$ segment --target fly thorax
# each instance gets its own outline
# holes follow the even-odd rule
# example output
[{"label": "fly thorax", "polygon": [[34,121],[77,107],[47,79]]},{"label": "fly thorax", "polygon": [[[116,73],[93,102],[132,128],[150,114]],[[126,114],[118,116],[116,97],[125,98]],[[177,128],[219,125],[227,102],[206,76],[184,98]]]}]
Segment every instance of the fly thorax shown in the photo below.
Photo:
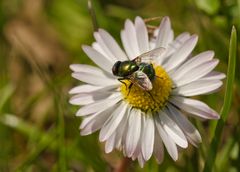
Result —
[{"label": "fly thorax", "polygon": [[132,74],[133,72],[137,71],[139,67],[138,67],[136,63],[131,61],[122,61],[124,62],[120,62],[122,63],[120,64],[118,72],[119,72],[119,76],[125,77]]}]

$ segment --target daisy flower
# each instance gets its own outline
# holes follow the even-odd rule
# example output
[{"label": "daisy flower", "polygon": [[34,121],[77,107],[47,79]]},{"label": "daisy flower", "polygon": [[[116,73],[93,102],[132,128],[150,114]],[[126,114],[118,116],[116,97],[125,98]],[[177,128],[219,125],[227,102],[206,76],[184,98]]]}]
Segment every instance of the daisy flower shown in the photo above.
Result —
[{"label": "daisy flower", "polygon": [[[82,47],[84,51],[98,67],[82,64],[74,64],[70,66],[73,77],[85,83],[70,90],[71,98],[69,103],[81,106],[75,115],[84,117],[80,127],[81,131],[81,135],[88,135],[100,129],[99,140],[105,143],[105,152],[109,153],[115,148],[123,151],[124,156],[132,158],[133,160],[138,159],[141,168],[147,160],[149,160],[153,154],[159,164],[163,161],[164,153],[164,147],[175,162],[178,158],[178,147],[187,148],[189,142],[196,147],[201,141],[201,137],[197,129],[191,124],[186,115],[206,119],[219,119],[218,113],[202,102],[188,97],[212,93],[219,89],[223,83],[221,80],[226,76],[222,73],[213,71],[219,61],[214,58],[214,51],[206,51],[194,56],[190,55],[196,44],[198,39],[197,35],[191,35],[188,33],[183,33],[179,35],[174,39],[174,34],[168,17],[163,18],[158,28],[155,29],[152,37],[148,32],[147,28],[142,18],[136,17],[134,22],[126,20],[124,28],[121,32],[121,38],[124,49],[124,51],[107,31],[100,29],[93,34],[96,40],[90,47],[85,45]],[[160,47],[164,47],[165,51],[158,57],[150,61],[155,72],[155,77],[151,80],[152,86],[151,90],[147,91],[135,84],[130,88],[132,82],[128,79],[119,82],[118,77],[113,75],[112,68],[117,61],[127,61],[132,60],[144,53]]]}]

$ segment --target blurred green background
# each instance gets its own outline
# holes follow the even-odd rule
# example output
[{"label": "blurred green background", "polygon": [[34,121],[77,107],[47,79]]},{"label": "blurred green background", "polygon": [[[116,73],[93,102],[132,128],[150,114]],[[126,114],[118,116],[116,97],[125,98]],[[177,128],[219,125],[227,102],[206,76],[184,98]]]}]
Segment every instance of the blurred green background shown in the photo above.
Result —
[{"label": "blurred green background", "polygon": [[[88,136],[81,137],[78,130],[81,119],[74,116],[77,108],[68,103],[68,90],[80,83],[71,77],[71,72],[68,64],[75,63],[84,63],[93,64],[81,50],[81,44],[91,44],[93,40],[93,30],[91,18],[88,11],[86,0],[0,0],[0,7],[0,133],[0,172],[17,171],[88,171],[114,171],[121,161],[123,157],[121,152],[115,151],[109,154],[104,154],[104,144],[98,142],[98,133]],[[99,27],[106,29],[120,42],[120,32],[126,18],[134,19],[136,15],[144,18],[170,16],[176,36],[183,31],[199,34],[199,41],[194,53],[213,49],[220,60],[217,70],[226,73],[227,68],[229,40],[232,25],[236,26],[239,33],[240,29],[240,0],[153,0],[149,1],[139,0],[93,0],[93,5]],[[165,157],[162,165],[157,165],[155,158],[148,161],[142,170],[136,161],[130,164],[128,171],[165,171],[169,172],[180,171],[202,171],[208,152],[209,144],[213,137],[216,121],[202,121],[191,119],[202,135],[203,143],[197,148],[190,146],[185,150],[180,150],[179,160],[175,163],[165,151]],[[240,124],[239,120],[240,106],[239,58],[238,56],[236,77],[232,107],[225,126],[222,139],[218,150],[217,159],[213,171],[226,171],[235,172],[240,171]],[[224,86],[220,91],[212,95],[198,97],[209,104],[213,108],[219,112],[223,103]],[[158,24],[159,20],[151,23]]]}]

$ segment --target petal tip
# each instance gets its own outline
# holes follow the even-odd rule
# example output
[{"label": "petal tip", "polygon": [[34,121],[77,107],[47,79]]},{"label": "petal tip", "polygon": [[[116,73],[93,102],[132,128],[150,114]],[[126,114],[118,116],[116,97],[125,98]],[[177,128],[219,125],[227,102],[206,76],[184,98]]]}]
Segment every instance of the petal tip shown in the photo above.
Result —
[{"label": "petal tip", "polygon": [[98,31],[100,34],[109,34],[105,29],[99,28]]},{"label": "petal tip", "polygon": [[143,20],[142,17],[138,16],[136,16],[135,21],[135,23],[138,19],[138,21],[142,20],[141,21]]},{"label": "petal tip", "polygon": [[220,115],[216,114],[214,114],[213,119],[218,120],[220,119]]},{"label": "petal tip", "polygon": [[166,26],[169,27],[169,30],[171,26],[170,19],[168,16],[164,16],[166,17],[163,17],[160,25]]},{"label": "petal tip", "polygon": [[170,20],[169,16],[164,16],[162,19],[162,21],[170,21]]},{"label": "petal tip", "polygon": [[74,68],[75,64],[71,64],[70,66],[69,64],[69,68],[73,71],[74,71]]},{"label": "petal tip", "polygon": [[198,41],[198,35],[194,34],[189,38],[193,41],[196,42]]},{"label": "petal tip", "polygon": [[75,88],[73,88],[69,90],[68,93],[69,94],[74,94],[73,89]]},{"label": "petal tip", "polygon": [[81,130],[80,133],[81,136],[85,136],[90,134],[88,133],[83,130]]},{"label": "petal tip", "polygon": [[127,25],[132,24],[132,21],[130,19],[126,19],[125,22],[125,27],[127,27]]},{"label": "petal tip", "polygon": [[206,54],[204,55],[211,57],[212,59],[215,55],[215,52],[213,50],[210,50],[202,52]]},{"label": "petal tip", "polygon": [[222,73],[222,78],[220,79],[225,79],[226,78],[226,74],[224,73]]},{"label": "petal tip", "polygon": [[87,45],[83,45],[81,46],[84,52],[87,53],[85,52],[89,50],[88,49],[91,47]]},{"label": "petal tip", "polygon": [[177,161],[178,159],[178,155],[174,156],[171,156],[174,161]]}]

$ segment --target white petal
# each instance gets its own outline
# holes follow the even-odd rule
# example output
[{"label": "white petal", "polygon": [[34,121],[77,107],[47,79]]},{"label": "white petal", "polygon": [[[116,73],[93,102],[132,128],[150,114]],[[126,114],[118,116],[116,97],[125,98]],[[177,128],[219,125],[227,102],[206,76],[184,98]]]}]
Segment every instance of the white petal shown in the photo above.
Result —
[{"label": "white petal", "polygon": [[110,93],[104,92],[103,93],[99,93],[89,94],[90,93],[82,94],[78,94],[70,98],[69,103],[75,105],[84,105],[92,103],[96,101],[105,99],[114,93],[108,92]]},{"label": "white petal", "polygon": [[207,105],[204,103],[200,101],[188,98],[177,96],[170,98],[170,102],[171,102],[178,107],[183,110],[189,113],[205,119],[219,119],[219,116],[217,112],[216,112]]},{"label": "white petal", "polygon": [[144,158],[145,161],[149,160],[151,156],[153,151],[154,141],[154,122],[152,117],[151,114],[147,114],[146,116],[146,120],[145,125],[143,130],[142,141],[141,150],[142,148],[142,154]]},{"label": "white petal", "polygon": [[167,43],[168,42],[169,42],[168,46],[172,41],[173,43],[174,37],[174,32],[171,28],[170,33],[168,39]]},{"label": "white petal", "polygon": [[146,161],[145,162],[144,158],[142,154],[139,154],[138,159],[139,164],[142,169],[144,165]]},{"label": "white petal", "polygon": [[110,61],[112,61],[112,59],[110,59],[110,56],[109,58],[107,54],[99,44],[100,43],[94,42],[92,43],[92,47],[100,53]]},{"label": "white petal", "polygon": [[120,37],[121,35],[121,40],[124,48],[127,54],[129,59],[134,59],[136,57],[133,51],[130,46],[130,42],[128,40],[125,30],[122,30],[120,34],[121,34]]},{"label": "white petal", "polygon": [[187,140],[183,132],[182,131],[174,121],[165,114],[166,113],[162,111],[159,115],[160,120],[161,124],[163,127],[163,128],[169,136],[170,137],[171,137],[174,142],[178,145],[183,148],[185,148],[189,145],[188,144]]},{"label": "white petal", "polygon": [[[120,104],[115,104],[115,105],[109,108],[105,109],[102,110],[90,115],[84,117],[82,122],[80,126],[80,129],[86,128],[89,123],[94,123],[97,119],[102,118],[104,119],[104,122],[106,121],[106,120],[119,105]],[[103,125],[104,123],[103,124],[102,122],[102,127]]]},{"label": "white petal", "polygon": [[178,80],[186,74],[191,70],[200,65],[208,61],[212,60],[214,56],[214,52],[212,51],[205,51],[207,52],[203,52],[194,57],[193,57],[183,64],[176,70],[171,74],[171,78],[174,80]]},{"label": "white petal", "polygon": [[155,130],[154,148],[153,152],[156,159],[159,165],[160,164],[161,164],[163,160],[164,156],[164,150],[162,140],[158,132],[158,131]]},{"label": "white petal", "polygon": [[186,85],[179,87],[178,87],[172,91],[172,94],[175,95],[192,96],[194,96],[204,94],[211,93],[213,91],[217,90],[223,84],[222,81],[216,80],[210,80],[212,81],[204,80],[199,80],[195,81]]},{"label": "white petal", "polygon": [[107,59],[113,63],[116,61],[117,61],[117,59],[113,54],[109,48],[105,41],[107,41],[103,38],[102,37],[99,32],[94,32],[94,36],[97,42],[105,53],[106,54],[108,54],[104,57],[109,58]]},{"label": "white petal", "polygon": [[94,120],[95,121],[96,121],[96,117],[99,116],[103,116],[101,115],[106,114],[105,111],[100,111],[102,112],[98,112],[92,115],[88,116],[87,115],[84,119],[83,117],[83,121],[82,121],[80,126],[79,129],[83,129],[88,126],[88,124]]},{"label": "white petal", "polygon": [[176,145],[170,137],[169,139],[169,137],[161,125],[160,120],[157,116],[154,121],[155,121],[155,124],[159,134],[160,135],[165,146],[169,154],[175,162],[178,158],[178,151]]},{"label": "white petal", "polygon": [[126,109],[128,105],[124,102],[122,102],[118,107],[112,114],[104,124],[104,125],[101,130],[100,132],[99,139],[100,141],[104,141],[108,139],[116,129],[124,116],[126,113]]},{"label": "white petal", "polygon": [[164,69],[165,67],[166,71],[169,71],[175,68],[179,65],[186,60],[186,59],[190,54],[194,48],[197,42],[198,38],[196,35],[193,35],[170,57],[166,64],[164,64]]},{"label": "white petal", "polygon": [[145,113],[141,112],[139,113],[141,116],[141,127],[140,136],[135,150],[133,154],[132,155],[132,159],[134,160],[139,157],[140,154],[142,157],[142,152],[141,148],[142,146],[142,142],[144,127],[146,123],[146,117]]},{"label": "white petal", "polygon": [[149,49],[151,50],[155,49],[155,46],[156,42],[155,44],[156,40],[152,38],[150,38],[149,45]]},{"label": "white petal", "polygon": [[178,87],[184,85],[185,85],[191,82],[195,81],[204,76],[210,72],[216,67],[219,62],[219,60],[215,59],[212,60],[207,62],[206,62],[198,66],[193,69],[192,69],[187,73],[183,76],[177,80],[174,81],[175,83]]},{"label": "white petal", "polygon": [[182,46],[182,44],[190,38],[190,34],[186,32],[183,33],[177,36],[175,40],[169,43],[168,46],[166,56],[167,57],[171,55],[177,50],[178,50],[178,48]]},{"label": "white petal", "polygon": [[202,140],[200,135],[198,131],[188,120],[181,112],[174,107],[172,105],[168,104],[168,113],[169,117],[173,119],[179,126],[185,134],[190,142],[195,146],[197,146]]},{"label": "white petal", "polygon": [[112,73],[111,70],[114,63],[114,61],[110,61],[109,59],[102,55],[102,54],[91,47],[89,46],[82,46],[82,48],[87,55],[91,58],[91,60],[104,70],[107,72]]},{"label": "white petal", "polygon": [[115,40],[108,32],[102,29],[99,29],[99,33],[102,38],[107,46],[109,50],[117,60],[123,61],[128,59],[126,55]]},{"label": "white petal", "polygon": [[129,115],[129,113],[131,109],[130,110],[129,106],[126,112],[126,116],[124,117],[116,130],[117,134],[116,138],[115,147],[119,149],[122,146],[120,145],[125,143],[125,135],[127,134],[125,134],[128,130],[127,126]]},{"label": "white petal", "polygon": [[70,64],[70,69],[74,71],[74,73],[82,72],[83,73],[95,74],[95,75],[103,77],[108,77],[109,79],[109,77],[113,78],[113,75],[110,75],[105,72],[103,72],[100,68],[89,65],[83,64],[72,64],[71,66]]},{"label": "white petal", "polygon": [[98,67],[92,66],[93,65],[81,64],[74,64],[70,65],[70,69],[74,72],[72,73],[84,73],[98,76],[109,79],[116,79],[116,77],[111,73],[107,73],[109,72],[104,71]]},{"label": "white petal", "polygon": [[87,135],[91,134],[96,131],[100,129],[104,124],[109,117],[116,106],[114,106],[104,111],[101,111],[89,116],[85,117],[82,122],[80,126],[81,131],[81,135]]},{"label": "white petal", "polygon": [[91,94],[89,93],[104,92],[114,92],[114,89],[115,91],[118,86],[119,88],[119,85],[102,86],[97,86],[86,84],[82,85],[80,85],[73,88],[69,91],[69,94],[76,94],[87,93]]},{"label": "white petal", "polygon": [[83,93],[87,93],[100,89],[105,87],[91,85],[87,84],[83,85],[77,86],[73,88],[69,91],[69,94],[74,94]]},{"label": "white petal", "polygon": [[217,72],[215,71],[213,71],[211,72],[200,79],[198,80],[220,80],[225,78],[227,76],[223,73]]},{"label": "white petal", "polygon": [[137,37],[135,28],[133,24],[130,20],[127,19],[125,23],[125,27],[123,32],[121,32],[121,36],[124,47],[129,56],[130,60],[135,58],[140,54],[139,50]]},{"label": "white petal", "polygon": [[125,142],[126,148],[126,153],[128,157],[131,157],[135,150],[137,146],[138,142],[140,138],[141,130],[141,112],[140,110],[132,109],[132,112],[130,114],[128,124],[128,131],[126,137],[126,144]]},{"label": "white petal", "polygon": [[115,132],[110,136],[109,140],[108,138],[105,144],[105,151],[106,153],[110,153],[113,149],[115,144],[116,136],[116,132]]},{"label": "white petal", "polygon": [[[127,157],[126,150],[126,138],[129,131],[128,132],[128,128],[129,118],[132,112],[131,113],[132,108],[129,106],[127,109],[126,114],[126,118],[123,119],[128,121],[127,122],[123,130],[122,136],[121,143],[122,146],[121,146],[125,157],[126,155]],[[121,126],[122,125],[119,125],[119,129]]]},{"label": "white petal", "polygon": [[171,31],[171,25],[169,17],[164,17],[161,22],[159,29],[159,31],[156,43],[156,48],[158,47],[162,47],[167,48],[167,46],[169,43],[172,32]]},{"label": "white petal", "polygon": [[95,73],[95,74],[80,72],[74,72],[73,74],[72,72],[72,77],[86,83],[99,86],[116,85],[120,83],[115,79],[109,78],[102,76],[100,76]]},{"label": "white petal", "polygon": [[148,34],[146,26],[144,22],[141,17],[136,17],[135,22],[136,35],[137,37],[140,54],[147,52],[149,49],[149,45]]},{"label": "white petal", "polygon": [[179,34],[173,42],[175,44],[179,46],[180,47],[184,42],[190,38],[190,34],[188,32],[184,32],[180,34]]},{"label": "white petal", "polygon": [[[73,105],[85,105],[91,103],[95,102],[94,101],[92,97],[92,95],[86,94],[80,94],[82,95],[77,95],[70,98],[69,103]],[[99,96],[101,97],[103,100],[104,96],[104,95]]]},{"label": "white petal", "polygon": [[95,102],[87,105],[80,108],[76,114],[78,116],[85,116],[90,114],[95,113],[102,110],[106,109],[114,105],[122,99],[122,96],[118,94],[115,94],[114,97],[113,97],[106,99],[98,101]]}]

